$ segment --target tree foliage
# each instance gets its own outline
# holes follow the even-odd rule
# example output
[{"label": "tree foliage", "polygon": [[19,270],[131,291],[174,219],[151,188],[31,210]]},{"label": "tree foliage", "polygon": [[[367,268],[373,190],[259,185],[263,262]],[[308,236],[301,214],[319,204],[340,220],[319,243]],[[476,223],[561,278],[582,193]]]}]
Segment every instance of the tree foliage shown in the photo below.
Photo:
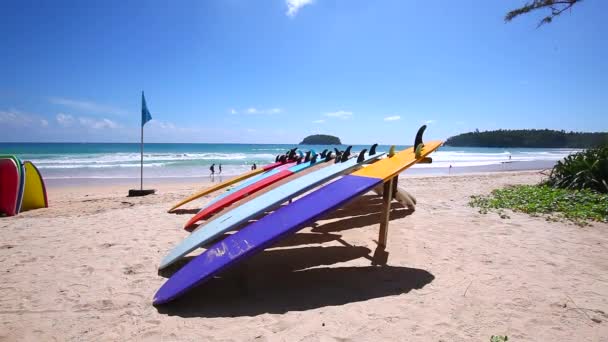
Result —
[{"label": "tree foliage", "polygon": [[445,144],[450,146],[471,147],[525,147],[548,148],[585,148],[599,146],[604,144],[608,144],[608,133],[594,133],[572,132],[558,131],[545,129],[541,130],[531,129],[533,130],[500,130],[479,132],[479,130],[472,132],[461,134],[447,139]]},{"label": "tree foliage", "polygon": [[513,19],[523,14],[538,10],[549,10],[550,14],[546,16],[538,23],[537,27],[547,24],[552,22],[554,18],[560,15],[564,12],[571,9],[576,4],[581,2],[583,0],[532,0],[531,2],[527,2],[521,7],[511,11],[506,14],[505,21],[509,22]]},{"label": "tree foliage", "polygon": [[301,143],[299,144],[314,145],[341,145],[341,142],[339,138],[335,136],[330,135],[316,134],[318,135],[313,135],[305,137]]}]

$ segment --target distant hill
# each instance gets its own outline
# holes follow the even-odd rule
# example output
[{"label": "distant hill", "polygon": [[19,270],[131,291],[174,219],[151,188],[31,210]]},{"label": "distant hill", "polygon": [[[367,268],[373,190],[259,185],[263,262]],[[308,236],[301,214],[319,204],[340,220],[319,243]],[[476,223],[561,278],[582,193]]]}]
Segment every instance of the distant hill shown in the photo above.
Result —
[{"label": "distant hill", "polygon": [[608,133],[595,133],[573,132],[558,131],[545,129],[543,130],[529,129],[531,130],[500,130],[479,132],[478,131],[461,134],[451,137],[446,140],[445,145],[459,147],[524,147],[547,148],[585,148],[608,144]]},{"label": "distant hill", "polygon": [[300,142],[300,144],[307,145],[341,145],[341,142],[339,138],[331,135],[316,134],[318,135],[311,135],[304,138],[302,142]]}]

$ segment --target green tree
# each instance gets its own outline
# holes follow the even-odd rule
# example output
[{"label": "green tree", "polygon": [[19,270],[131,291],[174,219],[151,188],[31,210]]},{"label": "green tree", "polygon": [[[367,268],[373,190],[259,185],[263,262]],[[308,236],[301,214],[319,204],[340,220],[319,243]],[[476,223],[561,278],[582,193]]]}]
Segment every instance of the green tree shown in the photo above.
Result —
[{"label": "green tree", "polygon": [[526,14],[533,11],[542,10],[549,10],[550,14],[546,16],[538,23],[537,27],[547,24],[552,22],[554,18],[560,15],[564,12],[571,9],[576,4],[581,2],[583,0],[532,0],[531,2],[527,2],[521,7],[508,12],[505,17],[505,22],[509,22],[513,19],[523,14]]}]

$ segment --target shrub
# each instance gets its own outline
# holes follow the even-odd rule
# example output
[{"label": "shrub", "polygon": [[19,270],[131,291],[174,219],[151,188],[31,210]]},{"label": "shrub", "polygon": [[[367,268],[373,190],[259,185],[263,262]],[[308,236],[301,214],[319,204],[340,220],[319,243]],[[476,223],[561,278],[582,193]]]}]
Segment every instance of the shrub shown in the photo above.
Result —
[{"label": "shrub", "polygon": [[549,177],[544,184],[557,188],[574,189],[588,189],[603,193],[608,193],[608,145],[591,149],[570,155],[563,160],[558,162],[553,168]]}]

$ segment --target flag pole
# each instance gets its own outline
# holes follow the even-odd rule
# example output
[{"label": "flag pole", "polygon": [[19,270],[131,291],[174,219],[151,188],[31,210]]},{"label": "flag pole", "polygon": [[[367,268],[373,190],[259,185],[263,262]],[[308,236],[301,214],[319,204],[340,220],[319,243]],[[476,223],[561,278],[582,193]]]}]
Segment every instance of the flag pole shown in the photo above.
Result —
[{"label": "flag pole", "polygon": [[144,138],[143,136],[144,132],[143,123],[141,126],[141,135],[140,152],[141,150],[140,157],[140,190],[143,190],[143,154],[144,144],[143,140]]},{"label": "flag pole", "polygon": [[151,120],[152,118],[148,109],[146,103],[143,90],[142,93],[142,111],[140,133],[141,138],[140,143],[140,189],[129,189],[129,196],[143,196],[155,193],[155,189],[143,189],[143,163],[144,141],[144,127],[145,123]]}]

